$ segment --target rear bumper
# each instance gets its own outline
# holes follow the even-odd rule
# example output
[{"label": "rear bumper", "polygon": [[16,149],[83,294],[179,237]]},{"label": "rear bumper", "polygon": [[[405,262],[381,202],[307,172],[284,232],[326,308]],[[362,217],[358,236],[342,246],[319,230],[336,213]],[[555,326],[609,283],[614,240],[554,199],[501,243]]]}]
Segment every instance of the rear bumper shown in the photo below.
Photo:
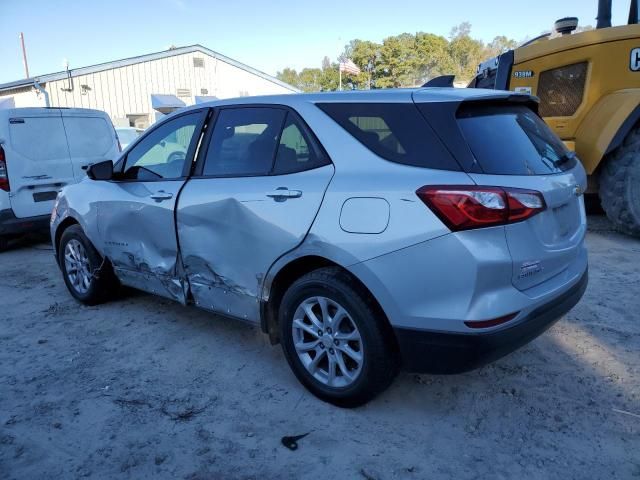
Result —
[{"label": "rear bumper", "polygon": [[394,328],[403,361],[403,366],[407,371],[426,373],[459,373],[471,370],[502,357],[512,352],[540,335],[578,303],[584,293],[588,283],[588,272],[586,269],[579,280],[567,291],[541,305],[513,325],[485,333],[468,333],[433,331],[403,328]]},{"label": "rear bumper", "polygon": [[7,209],[3,210],[0,210],[0,235],[17,235],[36,231],[47,230],[49,226],[50,215],[46,215],[26,218],[17,218],[11,209]]}]

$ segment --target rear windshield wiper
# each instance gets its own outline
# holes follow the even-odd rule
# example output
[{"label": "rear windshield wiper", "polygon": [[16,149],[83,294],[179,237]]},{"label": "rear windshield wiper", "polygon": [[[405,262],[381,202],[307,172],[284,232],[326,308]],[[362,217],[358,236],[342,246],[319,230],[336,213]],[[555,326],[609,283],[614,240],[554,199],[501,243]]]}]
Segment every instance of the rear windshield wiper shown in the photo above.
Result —
[{"label": "rear windshield wiper", "polygon": [[568,151],[561,155],[557,161],[553,162],[555,166],[559,166],[576,159],[576,153],[573,151]]}]

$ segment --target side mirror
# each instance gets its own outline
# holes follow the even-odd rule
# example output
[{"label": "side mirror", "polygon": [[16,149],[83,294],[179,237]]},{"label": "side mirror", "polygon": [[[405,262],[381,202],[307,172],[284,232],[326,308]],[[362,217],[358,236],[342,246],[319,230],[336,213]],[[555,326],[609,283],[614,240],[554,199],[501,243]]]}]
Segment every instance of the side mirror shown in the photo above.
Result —
[{"label": "side mirror", "polygon": [[110,159],[106,161],[104,161],[90,165],[87,169],[87,175],[90,179],[95,180],[111,180],[113,177],[113,163]]}]

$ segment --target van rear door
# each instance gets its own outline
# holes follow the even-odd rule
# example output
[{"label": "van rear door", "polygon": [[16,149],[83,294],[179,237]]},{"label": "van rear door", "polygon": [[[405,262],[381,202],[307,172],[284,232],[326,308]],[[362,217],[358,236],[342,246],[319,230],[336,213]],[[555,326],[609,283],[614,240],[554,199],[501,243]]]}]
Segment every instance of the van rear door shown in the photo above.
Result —
[{"label": "van rear door", "polygon": [[60,109],[39,109],[13,109],[8,117],[9,141],[4,145],[10,186],[10,205],[17,218],[24,218],[50,214],[58,191],[66,184],[73,183],[74,179],[64,127]]},{"label": "van rear door", "polygon": [[62,119],[66,133],[74,178],[78,182],[85,176],[87,167],[92,164],[107,160],[117,161],[120,153],[114,128],[107,114],[103,112],[83,109],[62,110]]}]

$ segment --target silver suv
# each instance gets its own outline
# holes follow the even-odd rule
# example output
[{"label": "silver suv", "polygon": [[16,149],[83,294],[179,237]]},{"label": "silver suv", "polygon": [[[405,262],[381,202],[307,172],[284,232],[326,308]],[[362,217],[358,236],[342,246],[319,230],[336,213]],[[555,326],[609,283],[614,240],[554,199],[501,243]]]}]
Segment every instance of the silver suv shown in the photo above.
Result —
[{"label": "silver suv", "polygon": [[536,337],[578,302],[587,285],[586,223],[583,200],[586,178],[583,167],[538,117],[535,98],[507,92],[429,88],[410,90],[288,95],[227,100],[184,109],[151,128],[116,161],[93,164],[84,182],[63,188],[52,215],[51,232],[57,259],[70,294],[83,303],[96,304],[112,296],[119,283],[259,325],[274,343],[280,342],[288,362],[300,382],[318,397],[343,407],[365,403],[388,386],[399,368],[423,372],[462,372],[503,356]]}]

